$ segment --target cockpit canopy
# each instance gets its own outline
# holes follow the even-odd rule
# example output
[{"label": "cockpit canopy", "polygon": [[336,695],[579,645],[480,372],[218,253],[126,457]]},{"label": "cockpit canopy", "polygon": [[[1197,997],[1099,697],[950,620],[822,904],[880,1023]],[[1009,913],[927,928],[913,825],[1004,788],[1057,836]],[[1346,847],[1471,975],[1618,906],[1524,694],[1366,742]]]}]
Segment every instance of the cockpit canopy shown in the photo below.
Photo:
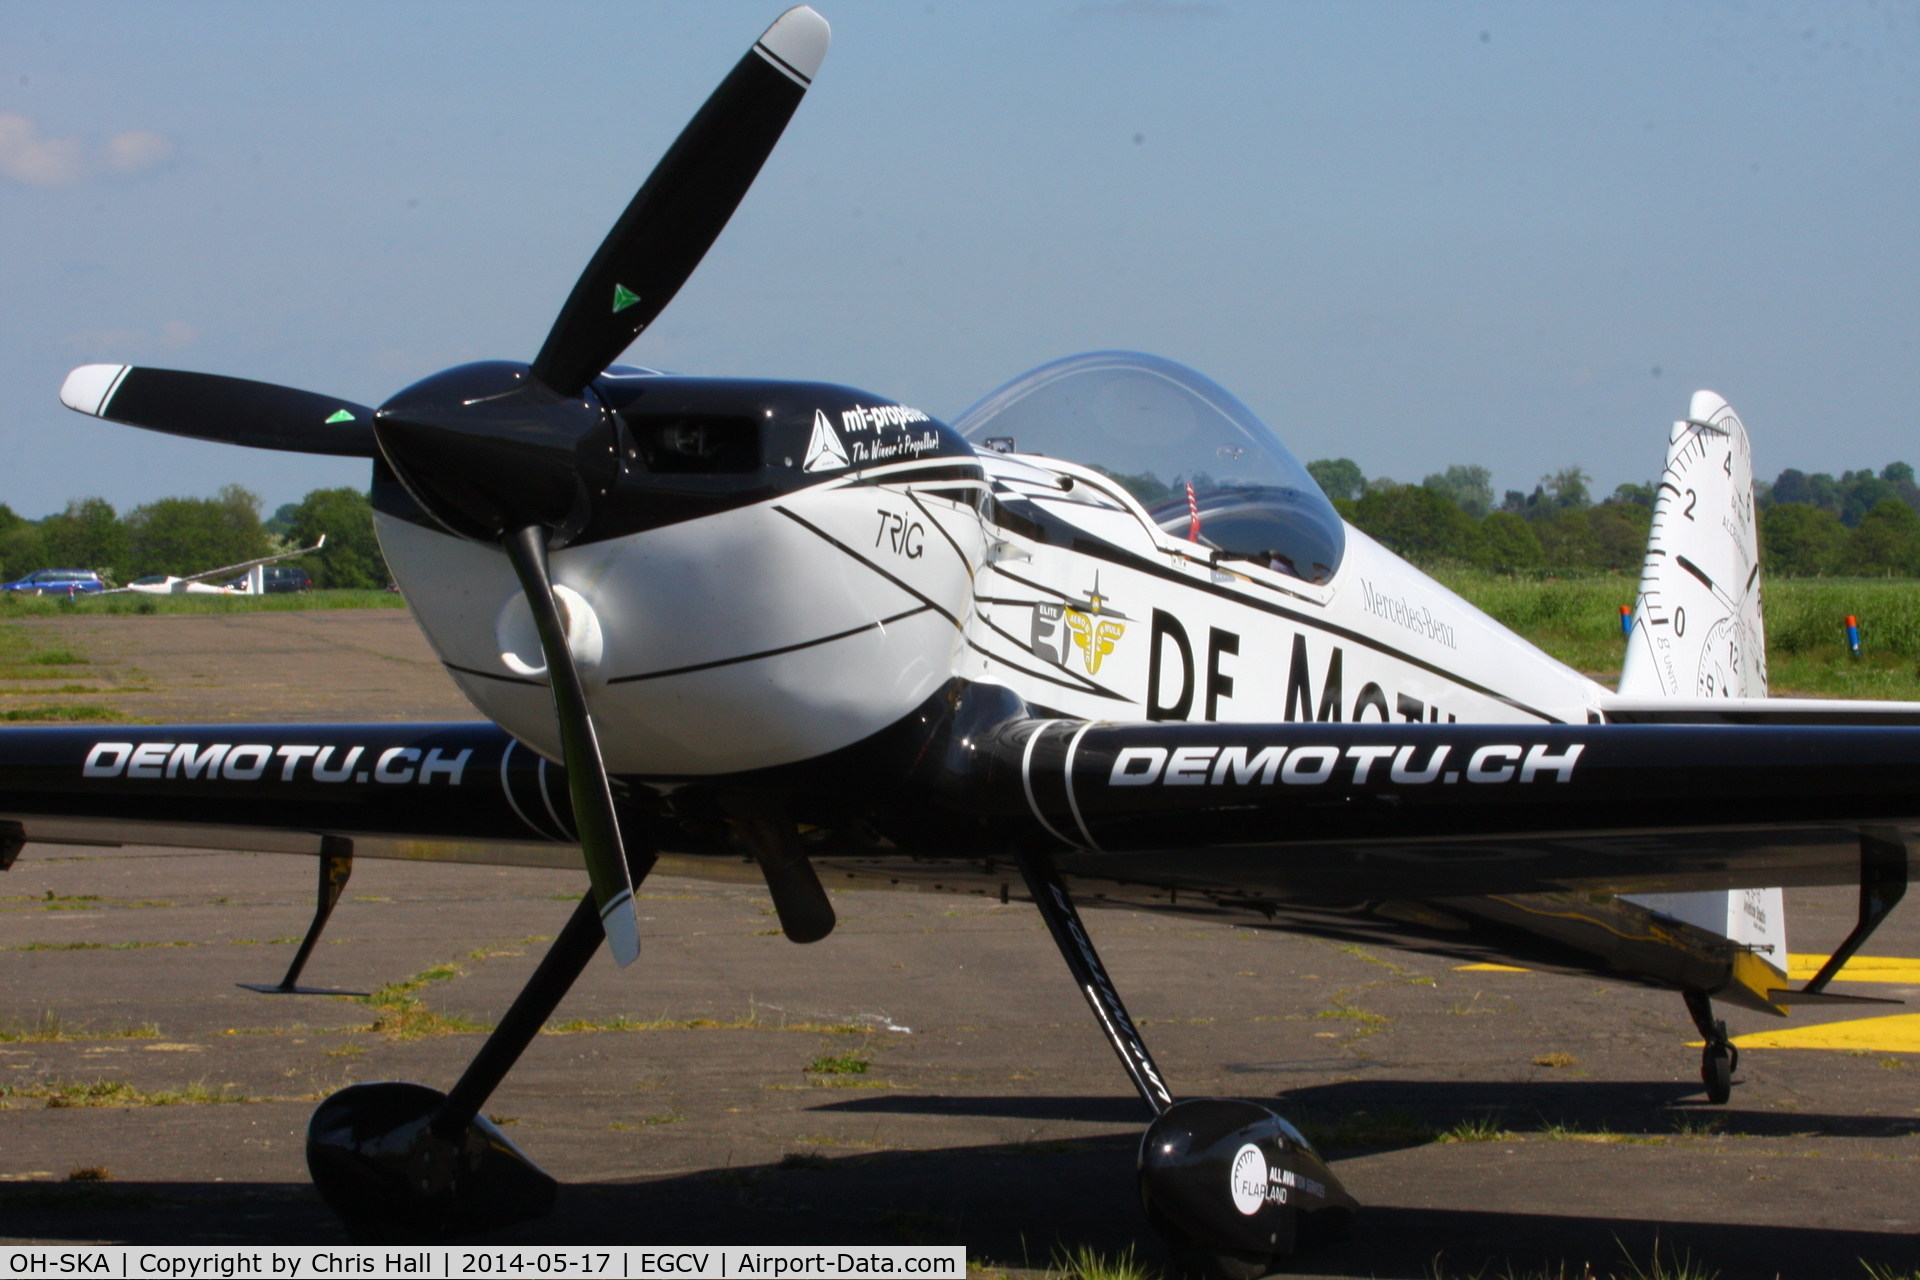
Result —
[{"label": "cockpit canopy", "polygon": [[1090,466],[1118,482],[1140,501],[1163,531],[1214,549],[1217,559],[1251,561],[1314,583],[1327,582],[1339,565],[1344,548],[1344,523],[1308,472],[1243,404],[1212,381],[1186,367],[1158,357],[1130,352],[1098,352],[1064,358],[1031,371],[982,399],[955,423],[955,430],[978,449],[1050,456]]}]

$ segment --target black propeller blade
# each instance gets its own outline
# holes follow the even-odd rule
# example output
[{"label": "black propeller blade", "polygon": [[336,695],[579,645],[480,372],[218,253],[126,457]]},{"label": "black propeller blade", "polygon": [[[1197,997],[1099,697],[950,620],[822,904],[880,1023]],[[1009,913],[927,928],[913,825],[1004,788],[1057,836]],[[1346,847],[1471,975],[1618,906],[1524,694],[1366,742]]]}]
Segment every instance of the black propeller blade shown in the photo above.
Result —
[{"label": "black propeller blade", "polygon": [[67,407],[96,417],[158,431],[210,441],[297,452],[371,458],[379,454],[372,427],[373,411],[361,405],[277,385],[211,374],[98,363],[73,369],[62,386],[61,399]]},{"label": "black propeller blade", "polygon": [[724,228],[778,140],[827,52],[830,33],[826,21],[803,5],[783,13],[726,77],[653,170],[579,279],[532,365],[533,376],[564,395],[576,392],[606,368],[668,304]]},{"label": "black propeller blade", "polygon": [[618,964],[624,967],[638,957],[640,941],[631,877],[597,736],[567,638],[567,627],[551,585],[547,553],[548,530],[537,524],[513,530],[503,541],[528,600],[539,635],[557,711],[575,824],[610,950]]}]

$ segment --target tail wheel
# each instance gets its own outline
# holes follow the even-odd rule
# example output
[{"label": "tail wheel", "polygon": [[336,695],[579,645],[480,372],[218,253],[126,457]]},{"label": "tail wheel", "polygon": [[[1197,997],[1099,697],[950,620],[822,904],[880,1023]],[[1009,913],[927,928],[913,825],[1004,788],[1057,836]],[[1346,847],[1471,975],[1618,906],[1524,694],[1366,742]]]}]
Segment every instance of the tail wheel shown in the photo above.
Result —
[{"label": "tail wheel", "polygon": [[1729,1043],[1709,1044],[1702,1054],[1701,1076],[1710,1102],[1717,1105],[1727,1103],[1731,1096],[1733,1073],[1738,1053]]}]

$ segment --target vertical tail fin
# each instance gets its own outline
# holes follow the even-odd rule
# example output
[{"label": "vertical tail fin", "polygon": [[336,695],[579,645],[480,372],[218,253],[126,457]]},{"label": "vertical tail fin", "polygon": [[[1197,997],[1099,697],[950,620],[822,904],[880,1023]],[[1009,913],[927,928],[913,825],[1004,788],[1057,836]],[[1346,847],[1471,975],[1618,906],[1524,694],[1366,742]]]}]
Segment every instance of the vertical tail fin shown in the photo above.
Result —
[{"label": "vertical tail fin", "polygon": [[1750,446],[1746,431],[1730,406],[1718,394],[1703,390],[1694,394],[1687,419],[1673,424],[1666,461],[1657,489],[1650,535],[1619,692],[1642,697],[1764,697],[1768,691]]},{"label": "vertical tail fin", "polygon": [[[1658,485],[1650,534],[1619,690],[1624,695],[1648,698],[1765,697],[1768,689],[1750,444],[1744,426],[1724,399],[1709,390],[1694,393],[1687,418],[1672,427],[1665,466]],[[1783,975],[1787,967],[1783,895],[1778,888],[1635,896],[1631,900],[1653,910],[1706,928],[1752,950]]]}]

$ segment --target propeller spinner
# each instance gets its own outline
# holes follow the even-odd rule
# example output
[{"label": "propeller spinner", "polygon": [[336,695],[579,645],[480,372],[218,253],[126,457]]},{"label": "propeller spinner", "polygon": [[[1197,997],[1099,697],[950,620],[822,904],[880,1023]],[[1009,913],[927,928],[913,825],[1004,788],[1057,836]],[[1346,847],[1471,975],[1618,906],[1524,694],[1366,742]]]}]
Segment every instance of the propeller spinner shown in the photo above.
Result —
[{"label": "propeller spinner", "polygon": [[214,375],[110,365],[86,365],[71,372],[60,394],[70,408],[113,421],[203,439],[292,451],[384,458],[411,495],[440,523],[459,536],[499,545],[512,562],[532,611],[552,687],[576,826],[611,952],[622,967],[637,958],[640,943],[629,866],[597,735],[551,578],[547,553],[577,537],[619,470],[615,421],[590,384],[666,307],[723,229],[777,142],[827,52],[831,30],[817,12],[802,5],[784,13],[733,68],[662,158],[587,265],[531,365],[492,361],[445,370],[400,392],[375,411],[308,392]]}]

